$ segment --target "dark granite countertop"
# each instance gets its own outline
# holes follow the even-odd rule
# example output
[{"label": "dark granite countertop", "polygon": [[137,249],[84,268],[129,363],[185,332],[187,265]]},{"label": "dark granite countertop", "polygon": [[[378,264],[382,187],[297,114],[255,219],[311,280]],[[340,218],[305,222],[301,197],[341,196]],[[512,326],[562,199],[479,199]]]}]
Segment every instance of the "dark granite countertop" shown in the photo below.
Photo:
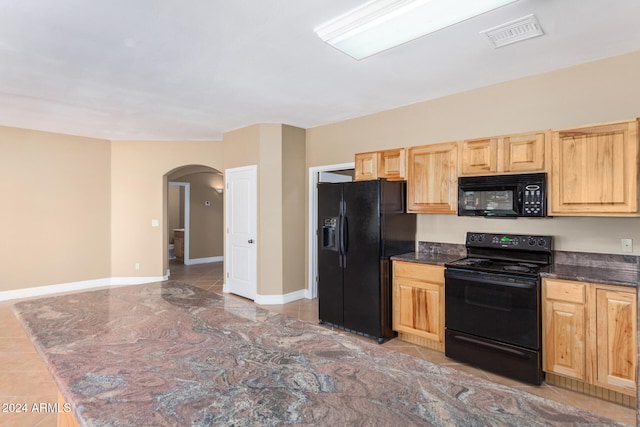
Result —
[{"label": "dark granite countertop", "polygon": [[46,363],[80,424],[84,426],[200,426],[223,425],[249,426],[304,425],[328,426],[345,425],[434,425],[567,426],[624,425],[605,418],[475,376],[393,351],[350,335],[340,334],[323,327],[274,313],[231,297],[223,297],[180,282],[169,282],[107,289],[16,303],[15,311]]},{"label": "dark granite countertop", "polygon": [[594,283],[616,285],[637,288],[640,281],[640,269],[630,267],[627,269],[600,267],[554,263],[543,270],[540,274],[542,278],[549,278],[570,280]]},{"label": "dark granite countertop", "polygon": [[447,243],[420,241],[418,244],[418,252],[411,252],[391,257],[392,260],[404,261],[424,264],[437,265],[441,266],[449,262],[462,258],[466,256],[466,249],[464,245]]},{"label": "dark granite countertop", "polygon": [[428,253],[429,252],[412,252],[390,257],[394,261],[404,261],[425,264],[438,265],[442,266],[446,263],[462,258],[463,256],[456,254]]},{"label": "dark granite countertop", "polygon": [[640,281],[640,257],[632,255],[622,255],[563,251],[555,251],[553,255],[554,262],[541,272],[541,277],[605,284],[625,286],[637,288]]},{"label": "dark granite countertop", "polygon": [[[624,286],[636,288],[640,285],[640,257],[632,255],[607,254],[564,251],[554,251],[552,264],[541,271],[541,277]],[[419,242],[419,251],[398,255],[390,258],[394,260],[436,265],[442,265],[466,256],[466,250],[464,245],[451,244],[434,242]]]}]

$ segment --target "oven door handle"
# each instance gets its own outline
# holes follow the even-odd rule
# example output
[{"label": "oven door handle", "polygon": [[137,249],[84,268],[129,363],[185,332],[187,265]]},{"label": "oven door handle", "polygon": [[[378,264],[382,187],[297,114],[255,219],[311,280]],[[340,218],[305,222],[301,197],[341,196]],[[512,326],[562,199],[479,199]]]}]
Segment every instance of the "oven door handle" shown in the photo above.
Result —
[{"label": "oven door handle", "polygon": [[466,336],[459,335],[454,332],[450,334],[450,337],[455,340],[467,342],[476,345],[480,347],[484,347],[490,349],[494,351],[505,353],[522,359],[529,359],[532,357],[525,352],[520,350],[496,344]]},{"label": "oven door handle", "polygon": [[472,282],[473,285],[489,284],[504,287],[508,287],[524,289],[531,289],[536,287],[538,280],[534,278],[521,280],[521,282],[507,282],[495,275],[487,275],[486,273],[478,272],[454,272],[448,268],[445,272],[445,287],[447,279],[460,280],[464,280],[468,282]]}]

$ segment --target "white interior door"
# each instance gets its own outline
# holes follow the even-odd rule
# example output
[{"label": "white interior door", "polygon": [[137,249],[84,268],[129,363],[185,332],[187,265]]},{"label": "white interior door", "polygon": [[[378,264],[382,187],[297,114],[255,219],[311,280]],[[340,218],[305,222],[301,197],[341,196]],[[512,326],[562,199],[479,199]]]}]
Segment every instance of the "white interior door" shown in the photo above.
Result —
[{"label": "white interior door", "polygon": [[225,206],[226,232],[226,253],[225,257],[226,273],[224,291],[242,296],[254,300],[257,292],[257,165],[246,167],[225,170]]}]

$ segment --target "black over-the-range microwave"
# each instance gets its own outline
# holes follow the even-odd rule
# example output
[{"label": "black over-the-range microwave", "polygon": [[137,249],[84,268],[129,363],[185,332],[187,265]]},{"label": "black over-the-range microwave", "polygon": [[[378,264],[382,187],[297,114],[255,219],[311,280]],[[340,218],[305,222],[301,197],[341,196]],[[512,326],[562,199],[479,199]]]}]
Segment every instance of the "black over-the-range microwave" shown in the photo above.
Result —
[{"label": "black over-the-range microwave", "polygon": [[513,217],[546,217],[546,184],[547,180],[546,173],[534,173],[532,174],[498,175],[486,176],[460,177],[458,183],[458,216]]}]

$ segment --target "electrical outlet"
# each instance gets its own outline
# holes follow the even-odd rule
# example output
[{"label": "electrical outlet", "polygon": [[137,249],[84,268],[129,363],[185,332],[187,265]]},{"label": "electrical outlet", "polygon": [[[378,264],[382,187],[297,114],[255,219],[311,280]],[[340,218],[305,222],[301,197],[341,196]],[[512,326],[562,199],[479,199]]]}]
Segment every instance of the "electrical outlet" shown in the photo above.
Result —
[{"label": "electrical outlet", "polygon": [[633,252],[633,246],[632,239],[621,239],[621,244],[622,252],[626,253],[630,253]]},{"label": "electrical outlet", "polygon": [[135,270],[139,270],[140,268],[140,263],[135,263]]}]

